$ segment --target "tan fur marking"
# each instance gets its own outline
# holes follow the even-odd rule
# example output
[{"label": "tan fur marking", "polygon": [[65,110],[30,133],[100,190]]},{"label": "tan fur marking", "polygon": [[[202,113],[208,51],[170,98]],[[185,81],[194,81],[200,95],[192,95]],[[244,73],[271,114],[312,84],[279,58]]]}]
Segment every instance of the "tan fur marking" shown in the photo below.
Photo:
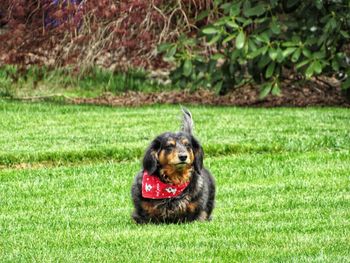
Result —
[{"label": "tan fur marking", "polygon": [[161,165],[162,163],[162,165],[168,162],[167,157],[164,150],[163,150],[159,153],[158,158],[159,161]]},{"label": "tan fur marking", "polygon": [[167,141],[166,145],[169,146],[170,145],[175,146],[176,145],[176,141],[174,140],[170,140],[168,141]]},{"label": "tan fur marking", "polygon": [[190,163],[192,164],[194,160],[194,154],[191,148],[188,152],[189,154],[189,159],[192,161]]},{"label": "tan fur marking", "polygon": [[167,154],[165,150],[161,150],[161,152],[159,154],[159,161],[161,165],[166,165],[168,164],[176,161],[177,156],[176,152],[172,151],[171,153]]},{"label": "tan fur marking", "polygon": [[185,145],[189,143],[189,142],[186,138],[182,138],[184,139],[181,139],[181,143]]},{"label": "tan fur marking", "polygon": [[177,170],[175,166],[171,165],[165,165],[161,170],[161,174],[166,181],[175,185],[180,185],[186,183],[190,180],[192,169],[191,165],[189,165],[183,168],[183,170]]},{"label": "tan fur marking", "polygon": [[142,208],[146,211],[145,212],[152,216],[156,216],[158,214],[157,211],[156,207],[150,202],[145,202],[145,201],[141,203]]},{"label": "tan fur marking", "polygon": [[193,213],[194,213],[198,206],[198,203],[192,202],[188,204],[187,208],[188,212]]}]

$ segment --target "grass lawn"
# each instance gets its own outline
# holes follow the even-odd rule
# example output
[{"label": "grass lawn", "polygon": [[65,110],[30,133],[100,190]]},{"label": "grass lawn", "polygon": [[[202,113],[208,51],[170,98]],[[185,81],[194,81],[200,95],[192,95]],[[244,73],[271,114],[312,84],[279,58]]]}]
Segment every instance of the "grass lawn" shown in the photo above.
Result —
[{"label": "grass lawn", "polygon": [[263,109],[220,107],[189,107],[194,116],[196,135],[203,145],[206,153],[205,164],[215,176],[217,185],[217,196],[213,222],[176,225],[155,225],[137,226],[131,220],[130,187],[134,176],[140,168],[140,157],[152,138],[163,131],[178,129],[180,111],[178,106],[157,106],[137,108],[118,108],[63,105],[43,103],[29,104],[0,100],[0,262],[21,262],[26,261],[53,262],[87,262],[94,261],[139,262],[157,261],[172,262],[209,262],[275,261],[282,262],[350,262],[350,110],[338,108],[316,108],[294,109],[285,108]]}]

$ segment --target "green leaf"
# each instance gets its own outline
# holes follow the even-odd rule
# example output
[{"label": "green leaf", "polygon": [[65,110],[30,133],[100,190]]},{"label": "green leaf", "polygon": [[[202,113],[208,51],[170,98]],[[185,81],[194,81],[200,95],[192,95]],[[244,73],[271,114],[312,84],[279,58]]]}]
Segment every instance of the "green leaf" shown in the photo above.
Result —
[{"label": "green leaf", "polygon": [[285,58],[292,54],[296,49],[295,47],[288,47],[287,49],[283,50],[282,54],[284,58]]},{"label": "green leaf", "polygon": [[164,52],[169,49],[172,45],[173,44],[167,43],[163,43],[157,46],[157,52],[160,53]]},{"label": "green leaf", "polygon": [[265,73],[265,77],[268,79],[273,75],[275,67],[275,62],[273,62],[269,64],[268,68],[267,68]]},{"label": "green leaf", "polygon": [[287,0],[287,7],[290,8],[294,6],[299,3],[299,0]]},{"label": "green leaf", "polygon": [[312,57],[315,59],[321,59],[325,58],[326,55],[325,52],[320,51],[318,52],[313,53]]},{"label": "green leaf", "polygon": [[315,73],[320,74],[322,71],[322,67],[321,63],[317,60],[313,63],[314,65],[313,64],[314,71]]},{"label": "green leaf", "polygon": [[272,83],[266,83],[262,86],[259,96],[260,99],[264,99],[270,92],[272,88]]},{"label": "green leaf", "polygon": [[222,42],[224,44],[234,39],[235,37],[235,35],[229,35],[229,36],[225,38]]},{"label": "green leaf", "polygon": [[346,90],[344,89],[349,89],[350,87],[350,77],[349,77],[345,80],[347,81],[342,82],[341,85],[341,89]]},{"label": "green leaf", "polygon": [[261,3],[254,6],[243,10],[243,14],[247,17],[255,16],[259,16],[265,13],[266,9],[266,6],[263,4]]},{"label": "green leaf", "polygon": [[242,26],[243,28],[253,23],[253,20],[251,19],[247,19],[243,24]]},{"label": "green leaf", "polygon": [[243,31],[240,31],[236,39],[236,48],[238,49],[242,49],[244,47],[245,41],[245,35]]},{"label": "green leaf", "polygon": [[322,0],[318,0],[320,1],[315,1],[316,8],[320,10],[324,7],[323,6]]},{"label": "green leaf", "polygon": [[219,7],[226,12],[224,13],[227,14],[228,13],[230,9],[232,4],[230,3],[226,3],[224,4],[223,4]]},{"label": "green leaf", "polygon": [[240,55],[241,51],[237,49],[233,50],[230,57],[231,61],[235,61]]},{"label": "green leaf", "polygon": [[294,42],[286,41],[288,42],[284,42],[283,41],[282,46],[287,47],[294,47],[298,46],[298,43]]},{"label": "green leaf", "polygon": [[274,49],[275,48],[270,48],[269,51],[269,55],[270,57],[273,61],[276,60],[276,59],[278,55],[278,50]]},{"label": "green leaf", "polygon": [[348,32],[343,30],[340,30],[340,34],[345,38],[350,38],[350,36]]},{"label": "green leaf", "polygon": [[256,39],[261,42],[265,43],[269,43],[270,41],[269,35],[265,32],[264,33],[260,33],[262,34],[256,36]]},{"label": "green leaf", "polygon": [[314,72],[314,63],[311,63],[307,69],[306,68],[305,75],[308,80],[309,79],[311,78]]},{"label": "green leaf", "polygon": [[298,69],[302,67],[310,62],[310,60],[305,60],[301,62],[296,65],[296,69]]},{"label": "green leaf", "polygon": [[270,18],[266,16],[265,17],[255,18],[254,17],[254,22],[256,25],[265,23],[266,22],[270,21]]},{"label": "green leaf", "polygon": [[258,49],[258,48],[255,42],[252,38],[248,38],[247,44],[248,43],[249,50],[254,51]]},{"label": "green leaf", "polygon": [[284,59],[283,53],[281,48],[278,48],[277,51],[277,58],[276,58],[278,63],[281,63]]},{"label": "green leaf", "polygon": [[280,85],[277,81],[273,86],[271,92],[271,94],[275,96],[279,96],[281,93]]},{"label": "green leaf", "polygon": [[262,48],[262,54],[264,55],[268,52],[269,46],[267,45],[263,47]]},{"label": "green leaf", "polygon": [[236,3],[238,4],[232,4],[230,11],[230,16],[233,16],[234,17],[239,15],[241,10],[240,7],[241,7],[241,3]]},{"label": "green leaf", "polygon": [[225,16],[227,17],[223,17],[219,19],[214,23],[212,24],[216,27],[226,25],[226,24],[229,20],[229,17]]},{"label": "green leaf", "polygon": [[183,75],[187,77],[190,76],[190,75],[192,71],[192,64],[191,60],[187,60],[184,62],[183,69]]},{"label": "green leaf", "polygon": [[241,23],[243,24],[244,23],[248,20],[247,19],[241,16],[237,16],[239,17],[236,17],[236,20]]},{"label": "green leaf", "polygon": [[214,1],[214,6],[219,6],[222,2],[222,0],[214,0],[213,3]]},{"label": "green leaf", "polygon": [[236,28],[235,29],[239,28],[238,24],[234,21],[227,21],[226,24],[227,25],[232,28]]},{"label": "green leaf", "polygon": [[278,0],[270,0],[270,3],[272,7],[274,7],[278,5]]},{"label": "green leaf", "polygon": [[214,89],[217,93],[219,93],[222,87],[223,83],[223,81],[219,81],[215,84]]},{"label": "green leaf", "polygon": [[271,31],[275,34],[279,34],[281,33],[280,24],[278,24],[276,20],[273,20],[273,21],[270,28],[271,28]]},{"label": "green leaf", "polygon": [[173,58],[173,57],[175,54],[177,50],[177,48],[175,45],[173,46],[169,49],[168,50],[165,56],[167,59]]},{"label": "green leaf", "polygon": [[211,38],[209,42],[207,43],[210,45],[211,45],[217,42],[221,37],[221,35],[219,34]]},{"label": "green leaf", "polygon": [[292,57],[292,62],[294,62],[294,63],[298,61],[301,54],[301,51],[299,47],[293,54]]},{"label": "green leaf", "polygon": [[311,58],[312,56],[311,51],[305,48],[302,50],[303,55],[308,58]]},{"label": "green leaf", "polygon": [[179,81],[178,80],[183,78],[182,73],[182,68],[179,67],[177,68],[173,71],[170,74],[170,76],[173,82],[173,80]]},{"label": "green leaf", "polygon": [[219,32],[218,29],[217,29],[213,27],[207,27],[202,30],[203,33],[208,35],[217,33]]},{"label": "green leaf", "polygon": [[216,60],[220,59],[224,59],[226,57],[222,54],[219,53],[215,54],[212,56],[211,55],[211,59]]},{"label": "green leaf", "polygon": [[329,35],[326,33],[322,34],[322,35],[318,37],[317,45],[319,46],[323,46],[321,45],[325,44],[326,40],[327,40]]},{"label": "green leaf", "polygon": [[267,55],[263,55],[265,56],[261,57],[260,62],[259,60],[258,66],[261,70],[262,69],[271,61],[269,56]]},{"label": "green leaf", "polygon": [[261,54],[262,54],[262,53],[264,49],[264,47],[263,47],[259,49],[257,49],[249,53],[247,57],[250,59],[253,59]]},{"label": "green leaf", "polygon": [[337,20],[333,17],[330,19],[329,19],[325,27],[324,28],[326,32],[330,32],[334,30],[338,27]]},{"label": "green leaf", "polygon": [[333,59],[332,62],[332,69],[337,72],[338,70],[339,72],[340,67],[338,61],[335,59]]},{"label": "green leaf", "polygon": [[206,11],[203,11],[200,13],[199,14],[196,18],[196,21],[199,21],[205,18],[209,15],[209,10],[204,10]]},{"label": "green leaf", "polygon": [[201,55],[197,54],[194,59],[194,60],[191,60],[194,61],[195,59],[196,62],[202,63],[206,63],[205,60],[206,62],[206,58],[205,58]]},{"label": "green leaf", "polygon": [[197,44],[197,40],[193,38],[184,38],[186,39],[182,40],[182,43],[185,45],[191,46],[195,46]]}]

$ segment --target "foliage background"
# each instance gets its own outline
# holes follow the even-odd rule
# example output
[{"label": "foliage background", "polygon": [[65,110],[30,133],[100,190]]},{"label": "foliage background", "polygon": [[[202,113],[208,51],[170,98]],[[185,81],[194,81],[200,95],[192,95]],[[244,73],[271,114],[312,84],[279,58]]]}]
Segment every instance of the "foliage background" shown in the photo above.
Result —
[{"label": "foliage background", "polygon": [[280,94],[282,84],[285,79],[296,80],[300,79],[315,80],[319,76],[328,77],[341,76],[343,90],[350,86],[349,53],[350,3],[345,0],[310,1],[290,0],[279,1],[275,0],[256,1],[190,0],[164,1],[160,0],[146,1],[142,0],[122,1],[104,0],[100,1],[68,0],[4,0],[0,12],[0,24],[5,25],[6,31],[0,35],[3,47],[0,57],[0,64],[8,63],[26,66],[34,64],[55,67],[72,65],[77,72],[97,65],[117,71],[127,71],[130,67],[159,71],[172,71],[170,75],[173,84],[183,88],[210,88],[222,95],[235,88],[249,83],[261,85],[261,98],[270,93],[276,95]]},{"label": "foliage background", "polygon": [[[209,21],[197,33],[195,37],[182,37],[175,43],[161,45],[160,50],[165,52],[165,58],[177,61],[179,66],[172,73],[172,78],[182,86],[206,86],[214,88],[224,94],[235,85],[242,85],[248,82],[263,83],[261,96],[264,97],[271,92],[276,95],[280,93],[281,81],[299,76],[309,79],[314,76],[325,75],[330,76],[340,72],[350,75],[348,50],[350,22],[350,3],[346,1],[303,1],[293,0],[281,1],[272,0],[268,1],[213,1],[212,8],[217,15],[213,18],[208,9],[203,12],[195,19]],[[349,78],[342,85],[345,90],[350,86]]]}]

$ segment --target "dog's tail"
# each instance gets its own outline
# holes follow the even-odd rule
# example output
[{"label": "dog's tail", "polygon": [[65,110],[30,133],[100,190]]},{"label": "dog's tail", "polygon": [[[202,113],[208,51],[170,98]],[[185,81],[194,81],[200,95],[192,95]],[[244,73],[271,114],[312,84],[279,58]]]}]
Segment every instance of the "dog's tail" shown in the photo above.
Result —
[{"label": "dog's tail", "polygon": [[191,134],[192,134],[194,126],[194,125],[191,112],[185,108],[181,106],[183,114],[182,125],[181,130],[186,133]]}]

